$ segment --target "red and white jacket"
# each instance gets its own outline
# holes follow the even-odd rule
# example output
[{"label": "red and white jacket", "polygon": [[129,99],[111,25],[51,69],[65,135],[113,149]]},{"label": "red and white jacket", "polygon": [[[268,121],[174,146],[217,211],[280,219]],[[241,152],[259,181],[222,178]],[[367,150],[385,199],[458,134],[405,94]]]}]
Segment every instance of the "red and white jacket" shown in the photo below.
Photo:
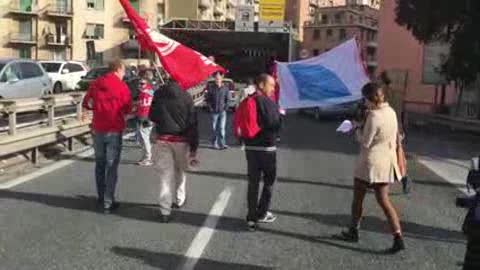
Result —
[{"label": "red and white jacket", "polygon": [[144,85],[140,87],[140,91],[137,103],[137,112],[136,114],[138,118],[143,119],[148,119],[151,105],[153,100],[154,92],[152,85],[148,84],[144,84]]}]

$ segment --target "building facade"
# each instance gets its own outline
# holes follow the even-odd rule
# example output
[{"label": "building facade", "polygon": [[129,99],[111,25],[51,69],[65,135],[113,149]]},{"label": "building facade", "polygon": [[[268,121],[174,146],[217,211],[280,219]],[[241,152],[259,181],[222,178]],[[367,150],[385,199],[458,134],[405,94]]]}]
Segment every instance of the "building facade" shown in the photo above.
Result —
[{"label": "building facade", "polygon": [[306,58],[316,56],[329,50],[351,38],[356,38],[360,45],[363,58],[368,68],[369,73],[373,75],[377,67],[377,48],[378,22],[379,10],[368,5],[347,4],[347,5],[324,7],[319,6],[315,8],[312,20],[304,25],[304,40],[300,54],[302,58]]},{"label": "building facade", "polygon": [[[408,110],[426,112],[431,112],[435,111],[435,105],[442,104],[441,86],[429,84],[425,84],[423,77],[424,70],[425,48],[409,31],[395,22],[396,14],[395,15],[396,0],[384,0],[382,6],[380,14],[380,19],[379,48],[378,52],[379,62],[379,71],[387,71],[392,76],[395,82],[395,77],[401,77],[406,78],[402,88],[397,90],[402,91],[405,103]],[[456,100],[456,93],[453,87],[449,86],[445,86],[445,92],[444,97],[446,105],[453,104]]]},{"label": "building facade", "polygon": [[[94,41],[96,53],[93,65],[101,65],[112,58],[138,58],[138,46],[134,40],[134,36],[128,21],[122,8],[118,1],[114,0],[5,0],[0,2],[0,28],[8,30],[0,32],[0,57],[13,57],[28,58],[40,60],[70,60],[87,61],[87,41]],[[144,17],[151,27],[156,27],[165,17],[165,0],[130,0],[132,6]]]}]

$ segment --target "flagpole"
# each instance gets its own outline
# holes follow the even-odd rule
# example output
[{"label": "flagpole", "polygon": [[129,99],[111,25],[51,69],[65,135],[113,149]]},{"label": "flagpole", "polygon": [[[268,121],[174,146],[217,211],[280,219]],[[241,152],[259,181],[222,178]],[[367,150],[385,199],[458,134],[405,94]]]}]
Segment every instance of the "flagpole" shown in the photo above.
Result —
[{"label": "flagpole", "polygon": [[153,65],[160,79],[162,85],[165,85],[165,81],[163,80],[162,75],[159,70],[156,64],[156,61],[158,57],[155,53],[154,55],[155,59],[154,58]]}]

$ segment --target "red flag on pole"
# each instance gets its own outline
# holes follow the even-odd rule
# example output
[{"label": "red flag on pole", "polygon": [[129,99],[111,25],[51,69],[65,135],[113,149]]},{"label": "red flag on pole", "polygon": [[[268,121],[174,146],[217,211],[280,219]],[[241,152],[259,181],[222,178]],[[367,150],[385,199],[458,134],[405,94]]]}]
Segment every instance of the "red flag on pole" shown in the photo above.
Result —
[{"label": "red flag on pole", "polygon": [[119,0],[125,11],[137,35],[137,39],[142,49],[154,52],[158,56],[163,67],[170,75],[183,89],[187,89],[196,85],[207,79],[211,75],[216,72],[220,72],[225,73],[225,69],[219,66],[205,56],[194,50],[189,48],[149,27],[147,23],[137,13],[130,4],[128,0]]}]

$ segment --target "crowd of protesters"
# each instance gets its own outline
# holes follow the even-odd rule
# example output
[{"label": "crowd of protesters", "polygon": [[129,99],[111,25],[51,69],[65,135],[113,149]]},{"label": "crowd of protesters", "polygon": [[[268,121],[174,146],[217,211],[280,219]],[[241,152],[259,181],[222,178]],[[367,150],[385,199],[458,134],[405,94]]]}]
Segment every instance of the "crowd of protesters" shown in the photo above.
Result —
[{"label": "crowd of protesters", "polygon": [[[115,61],[110,64],[110,73],[96,80],[90,87],[84,99],[83,108],[93,111],[92,130],[94,135],[95,165],[95,175],[98,198],[98,207],[107,214],[115,210],[119,206],[115,199],[115,190],[118,177],[118,169],[122,148],[122,134],[126,128],[127,115],[133,114],[132,108],[136,107],[137,128],[144,157],[137,163],[142,166],[153,166],[159,175],[159,187],[160,222],[168,223],[172,218],[172,209],[182,208],[185,204],[187,197],[186,193],[187,169],[198,166],[197,152],[199,141],[198,121],[193,99],[187,91],[182,90],[174,80],[170,79],[158,87],[153,87],[153,73],[148,71],[141,74],[140,88],[136,106],[134,106],[128,87],[122,80],[125,73],[125,65],[120,61]],[[403,176],[398,166],[397,147],[399,130],[396,113],[386,102],[382,87],[374,83],[369,83],[362,88],[366,107],[354,123],[356,135],[361,149],[356,169],[354,173],[354,188],[351,223],[348,229],[335,237],[346,241],[359,242],[359,232],[363,209],[363,201],[368,189],[372,189],[389,222],[394,240],[393,247],[388,251],[395,253],[405,248],[399,218],[389,198],[389,185]],[[270,75],[261,73],[255,81],[250,80],[246,88],[241,91],[239,104],[234,117],[234,134],[239,138],[245,149],[247,164],[248,179],[246,228],[251,231],[255,231],[259,223],[270,223],[276,221],[276,216],[269,211],[275,182],[277,177],[277,145],[283,117],[280,109],[275,101],[276,79]],[[224,74],[217,73],[213,76],[215,83],[206,88],[206,103],[211,116],[212,138],[211,142],[214,149],[223,150],[228,148],[226,137],[227,112],[229,100],[229,89],[223,84]],[[260,192],[261,181],[263,186]]]}]

